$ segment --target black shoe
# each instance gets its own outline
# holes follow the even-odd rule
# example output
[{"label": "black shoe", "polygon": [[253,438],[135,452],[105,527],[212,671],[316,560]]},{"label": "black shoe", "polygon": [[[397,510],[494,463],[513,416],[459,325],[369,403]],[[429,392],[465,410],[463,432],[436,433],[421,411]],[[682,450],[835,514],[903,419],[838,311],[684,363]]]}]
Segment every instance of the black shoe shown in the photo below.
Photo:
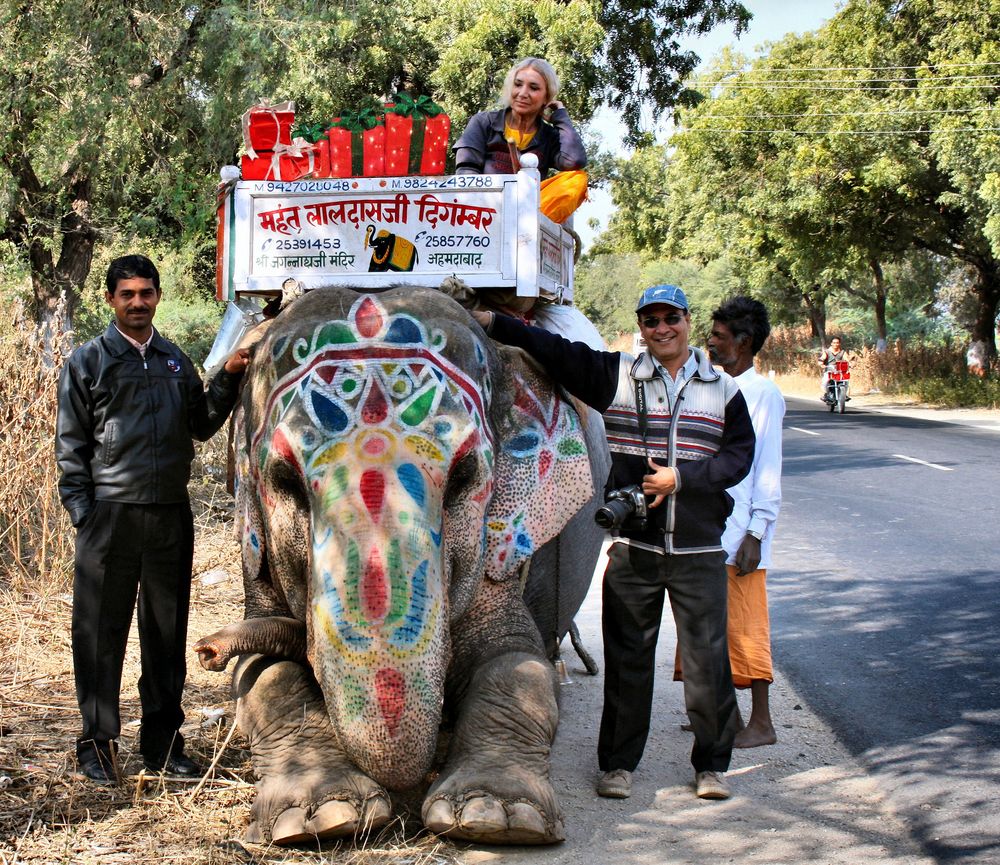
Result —
[{"label": "black shoe", "polygon": [[154,758],[144,756],[144,764],[146,769],[152,772],[173,776],[189,778],[202,774],[202,768],[182,752],[165,756],[161,756]]},{"label": "black shoe", "polygon": [[118,783],[111,756],[107,753],[96,753],[92,752],[79,758],[79,766],[81,773],[94,782],[103,785],[113,785]]}]

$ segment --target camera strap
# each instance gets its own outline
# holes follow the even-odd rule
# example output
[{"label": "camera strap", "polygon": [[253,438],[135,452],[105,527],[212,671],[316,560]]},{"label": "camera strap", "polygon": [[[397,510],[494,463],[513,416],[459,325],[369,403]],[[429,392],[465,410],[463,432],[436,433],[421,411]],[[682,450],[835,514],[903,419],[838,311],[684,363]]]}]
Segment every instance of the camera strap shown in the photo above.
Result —
[{"label": "camera strap", "polygon": [[645,397],[644,384],[640,381],[634,378],[633,381],[639,428],[647,458],[649,457],[647,438],[648,422],[648,415]]}]

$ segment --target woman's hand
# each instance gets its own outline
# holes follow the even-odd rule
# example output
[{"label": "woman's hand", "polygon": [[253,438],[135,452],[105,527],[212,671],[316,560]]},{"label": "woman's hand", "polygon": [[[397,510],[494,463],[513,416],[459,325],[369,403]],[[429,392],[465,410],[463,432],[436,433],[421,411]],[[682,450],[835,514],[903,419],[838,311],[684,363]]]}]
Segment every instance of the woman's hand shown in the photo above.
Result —
[{"label": "woman's hand", "polygon": [[543,116],[547,121],[556,110],[565,107],[561,101],[555,100],[547,104],[543,110]]}]

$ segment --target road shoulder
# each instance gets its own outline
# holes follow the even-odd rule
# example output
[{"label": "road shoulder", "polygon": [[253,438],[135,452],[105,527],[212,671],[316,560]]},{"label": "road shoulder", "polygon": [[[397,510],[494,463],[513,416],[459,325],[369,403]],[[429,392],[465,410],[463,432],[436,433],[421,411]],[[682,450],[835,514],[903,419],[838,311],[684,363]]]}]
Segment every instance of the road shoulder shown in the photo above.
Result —
[{"label": "road shoulder", "polygon": [[[926,857],[884,800],[877,785],[777,670],[770,702],[780,741],[771,747],[735,751],[729,778],[735,796],[726,802],[705,802],[694,797],[690,759],[691,736],[679,728],[685,720],[682,686],[672,681],[675,634],[670,612],[665,613],[658,648],[653,723],[644,758],[634,778],[633,796],[626,800],[603,800],[595,794],[597,729],[601,710],[602,675],[590,678],[568,644],[563,652],[573,683],[561,687],[561,720],[552,758],[552,778],[564,812],[568,840],[554,848],[467,849],[460,856],[464,865],[492,862],[514,865],[542,862],[565,865],[664,865],[702,865],[707,861],[771,865],[813,862],[825,865],[929,865],[934,861]],[[601,662],[600,581],[604,563],[599,561],[592,587],[576,620],[587,649]],[[749,716],[749,693],[740,692],[743,717]]]}]

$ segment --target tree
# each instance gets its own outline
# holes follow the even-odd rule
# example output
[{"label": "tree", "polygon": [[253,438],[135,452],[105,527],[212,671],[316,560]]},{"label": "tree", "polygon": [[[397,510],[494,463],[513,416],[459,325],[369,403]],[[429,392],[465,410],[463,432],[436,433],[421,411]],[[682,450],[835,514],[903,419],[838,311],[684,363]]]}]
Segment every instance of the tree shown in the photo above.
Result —
[{"label": "tree", "polygon": [[[80,0],[19,0],[0,13],[0,76],[8,109],[0,114],[0,236],[22,252],[31,269],[33,315],[54,334],[59,298],[64,296],[70,325],[97,246],[150,237],[190,243],[201,249],[206,271],[211,267],[213,192],[218,166],[234,161],[239,147],[239,115],[258,98],[296,99],[301,116],[320,120],[403,88],[432,95],[451,112],[457,129],[472,112],[484,108],[484,94],[495,94],[511,61],[528,54],[547,56],[564,78],[563,98],[578,121],[588,119],[604,94],[624,105],[667,104],[677,90],[663,78],[667,69],[687,69],[692,61],[669,42],[652,52],[622,46],[646,32],[700,32],[727,19],[746,24],[747,12],[732,0],[695,0],[680,10],[667,3],[602,4],[589,0],[361,0],[345,5],[315,0],[203,0],[141,0],[128,4],[97,4]],[[601,65],[627,57],[638,81]]]},{"label": "tree", "polygon": [[[190,64],[210,9],[192,8],[182,15],[165,3],[134,4],[131,8],[69,0],[40,0],[8,6],[0,23],[1,77],[7,106],[0,114],[0,162],[7,171],[0,232],[22,250],[31,267],[33,314],[54,335],[59,298],[65,294],[70,321],[99,237],[131,194],[136,181],[149,182],[147,171],[160,175],[160,167],[171,162],[177,139],[195,130],[181,70]],[[142,219],[142,211],[129,213],[131,219]],[[79,30],[82,21],[87,21],[86,35]]]},{"label": "tree", "polygon": [[703,35],[722,23],[733,22],[735,35],[739,35],[747,28],[752,16],[742,4],[731,0],[692,0],[682,3],[665,0],[650,3],[627,0],[600,3],[600,22],[607,36],[601,78],[607,92],[607,104],[620,110],[628,131],[627,142],[634,146],[643,139],[641,113],[643,106],[649,106],[658,114],[673,107],[683,90],[682,82],[698,65],[701,59],[694,52],[682,50],[679,41],[682,36],[692,34]]},{"label": "tree", "polygon": [[[826,298],[847,295],[870,303],[881,339],[886,339],[890,284],[883,277],[886,268],[904,260],[917,248],[960,261],[974,270],[979,312],[971,335],[989,364],[996,354],[994,332],[1000,288],[997,257],[1000,222],[1000,153],[992,118],[996,74],[990,64],[1000,61],[1000,0],[990,0],[972,11],[960,3],[850,1],[820,32],[778,42],[767,57],[751,65],[725,54],[702,83],[703,101],[681,113],[682,131],[672,139],[662,200],[666,202],[667,250],[703,260],[725,253],[754,289],[781,303],[800,298],[818,337],[824,335]],[[623,230],[641,249],[643,236],[630,226],[643,223],[631,214]],[[661,206],[648,208],[658,225],[664,223]]]},{"label": "tree", "polygon": [[575,276],[574,303],[595,325],[605,338],[609,340],[618,335],[633,332],[636,328],[634,305],[641,282],[641,262],[638,255],[620,254],[588,254],[576,270]]}]

